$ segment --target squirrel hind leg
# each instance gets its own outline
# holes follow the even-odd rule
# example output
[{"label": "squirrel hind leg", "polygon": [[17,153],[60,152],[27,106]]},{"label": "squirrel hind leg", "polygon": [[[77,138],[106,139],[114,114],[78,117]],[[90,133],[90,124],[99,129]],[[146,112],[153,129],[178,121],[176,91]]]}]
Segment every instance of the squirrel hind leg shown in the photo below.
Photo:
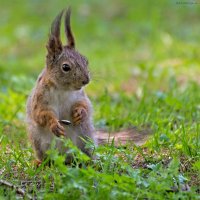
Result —
[{"label": "squirrel hind leg", "polygon": [[35,141],[32,141],[32,143],[36,159],[37,160],[41,162],[47,157],[46,152],[50,147],[50,145],[48,144],[41,144],[41,141],[37,140],[33,140]]},{"label": "squirrel hind leg", "polygon": [[35,160],[36,165],[39,166],[45,158],[44,154],[41,149],[37,147],[36,149],[36,146],[34,146]]},{"label": "squirrel hind leg", "polygon": [[80,150],[84,153],[91,158],[92,158],[93,149],[89,148],[86,148],[86,145],[85,140],[84,142],[81,138],[78,142],[78,144],[77,144]]}]

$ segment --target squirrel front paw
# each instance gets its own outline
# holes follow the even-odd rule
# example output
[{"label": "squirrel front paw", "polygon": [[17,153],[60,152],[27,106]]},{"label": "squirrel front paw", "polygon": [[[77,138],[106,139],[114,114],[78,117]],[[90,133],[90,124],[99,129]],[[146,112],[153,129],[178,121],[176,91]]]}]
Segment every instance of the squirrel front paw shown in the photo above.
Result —
[{"label": "squirrel front paw", "polygon": [[87,112],[86,109],[80,106],[77,106],[77,108],[76,106],[72,112],[72,120],[74,125],[78,125],[85,120],[87,116]]},{"label": "squirrel front paw", "polygon": [[65,136],[65,130],[63,126],[57,121],[57,122],[52,123],[50,127],[50,129],[57,137],[64,136]]}]

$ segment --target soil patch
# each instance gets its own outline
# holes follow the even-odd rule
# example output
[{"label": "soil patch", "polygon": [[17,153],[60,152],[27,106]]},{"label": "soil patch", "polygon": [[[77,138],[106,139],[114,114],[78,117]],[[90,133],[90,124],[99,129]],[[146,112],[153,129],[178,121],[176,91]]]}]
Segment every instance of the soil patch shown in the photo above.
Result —
[{"label": "soil patch", "polygon": [[110,144],[114,139],[114,142],[115,146],[126,145],[124,144],[130,143],[130,142],[135,144],[136,145],[140,146],[144,144],[152,133],[150,130],[139,130],[136,128],[133,128],[129,129],[117,132],[111,133],[106,132],[102,130],[98,130],[96,134],[96,138],[98,142],[99,145],[104,144]]}]

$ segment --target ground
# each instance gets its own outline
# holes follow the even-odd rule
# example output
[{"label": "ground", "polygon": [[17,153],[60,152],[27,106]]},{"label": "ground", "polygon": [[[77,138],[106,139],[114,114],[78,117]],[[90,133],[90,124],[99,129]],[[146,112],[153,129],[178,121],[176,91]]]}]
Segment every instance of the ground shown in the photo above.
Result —
[{"label": "ground", "polygon": [[[200,117],[200,66],[199,32],[200,4],[187,1],[164,1],[156,2],[146,1],[138,2],[129,0],[91,1],[76,1],[71,2],[61,1],[30,1],[21,0],[11,1],[2,0],[0,10],[0,135],[0,198],[5,199],[15,199],[25,195],[27,199],[36,197],[40,199],[63,199],[67,197],[73,199],[200,199],[200,129],[199,125]],[[27,137],[25,125],[25,103],[39,73],[45,65],[46,45],[51,22],[58,12],[70,4],[72,9],[72,26],[76,37],[77,49],[89,59],[92,81],[86,88],[88,95],[93,103],[95,128],[101,131],[98,136],[104,138],[106,132],[117,138],[126,135],[137,138],[136,143],[129,140],[120,144],[111,139],[108,144],[101,145],[95,149],[94,153],[98,159],[91,160],[68,141],[66,143],[77,158],[73,164],[67,166],[63,164],[64,156],[58,154],[53,148],[49,152],[49,158],[54,162],[49,166],[48,159],[37,169],[33,163],[33,151]],[[89,148],[93,147],[93,143],[88,143]],[[16,187],[22,189],[22,194]],[[63,33],[62,40],[66,41]]]}]

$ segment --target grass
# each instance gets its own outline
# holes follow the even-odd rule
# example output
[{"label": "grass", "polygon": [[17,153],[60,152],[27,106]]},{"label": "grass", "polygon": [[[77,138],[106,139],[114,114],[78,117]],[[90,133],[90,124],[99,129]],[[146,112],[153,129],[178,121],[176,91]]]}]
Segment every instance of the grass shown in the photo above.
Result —
[{"label": "grass", "polygon": [[[123,1],[75,1],[71,2],[61,1],[52,1],[44,2],[23,0],[12,2],[1,0],[0,16],[0,52],[0,147],[1,151],[0,160],[0,179],[5,180],[23,189],[28,194],[39,199],[63,199],[67,197],[73,199],[200,199],[200,129],[199,125],[200,117],[200,104],[199,69],[200,52],[198,42],[200,38],[199,32],[200,4],[181,5],[174,1],[151,2],[145,1],[138,3],[127,0]],[[58,12],[70,4],[72,8],[72,24],[76,37],[78,49],[89,58],[91,71],[93,80],[86,90],[92,101],[94,108],[94,121],[97,128],[113,132],[133,127],[140,129],[150,129],[152,134],[146,143],[140,147],[127,143],[126,147],[114,147],[114,143],[98,147],[94,152],[100,159],[92,161],[69,142],[65,141],[77,158],[74,165],[64,166],[63,161],[64,157],[60,155],[52,148],[49,152],[49,158],[55,162],[51,167],[43,165],[36,169],[33,164],[33,152],[27,138],[25,126],[25,105],[26,99],[38,75],[45,63],[45,45],[47,40],[50,23]],[[0,185],[0,199],[14,199],[19,198],[15,191],[4,185]]]}]

